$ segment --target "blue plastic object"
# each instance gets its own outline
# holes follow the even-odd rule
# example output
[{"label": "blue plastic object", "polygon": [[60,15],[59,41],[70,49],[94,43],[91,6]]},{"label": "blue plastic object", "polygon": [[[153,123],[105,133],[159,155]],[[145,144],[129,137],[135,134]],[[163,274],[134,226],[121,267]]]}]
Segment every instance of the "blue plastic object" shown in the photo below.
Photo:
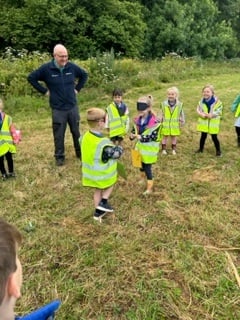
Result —
[{"label": "blue plastic object", "polygon": [[21,317],[16,317],[15,320],[50,320],[54,319],[55,313],[59,307],[61,303],[59,300],[56,300],[26,315]]}]

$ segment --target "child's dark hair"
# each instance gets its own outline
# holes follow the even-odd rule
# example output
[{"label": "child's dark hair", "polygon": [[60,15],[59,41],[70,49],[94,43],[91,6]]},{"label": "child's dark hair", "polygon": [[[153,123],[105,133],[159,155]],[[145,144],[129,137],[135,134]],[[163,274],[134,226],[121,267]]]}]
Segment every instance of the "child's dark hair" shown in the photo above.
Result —
[{"label": "child's dark hair", "polygon": [[123,96],[123,90],[119,88],[115,88],[112,93],[113,98],[115,96]]}]

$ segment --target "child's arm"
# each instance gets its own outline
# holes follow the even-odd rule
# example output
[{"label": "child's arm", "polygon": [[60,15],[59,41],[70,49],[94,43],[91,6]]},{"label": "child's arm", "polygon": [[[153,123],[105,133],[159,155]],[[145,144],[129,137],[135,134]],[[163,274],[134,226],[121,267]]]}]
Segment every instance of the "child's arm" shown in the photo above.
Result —
[{"label": "child's arm", "polygon": [[203,118],[206,118],[207,116],[208,115],[204,112],[203,111],[201,104],[199,103],[197,107],[197,110],[196,110],[199,116]]},{"label": "child's arm", "polygon": [[105,121],[105,128],[108,129],[109,129],[109,118],[107,113],[106,112]]},{"label": "child's arm", "polygon": [[129,117],[127,117],[125,125],[126,131],[127,133],[129,131],[130,121]]},{"label": "child's arm", "polygon": [[137,137],[136,132],[135,126],[133,126],[131,131],[130,134],[129,139],[132,140],[133,140]]},{"label": "child's arm", "polygon": [[161,122],[165,121],[164,120],[164,118],[163,105],[161,102],[160,106],[160,110],[158,115],[157,116],[158,120]]},{"label": "child's arm", "polygon": [[120,146],[111,146],[109,145],[103,148],[102,156],[102,160],[104,163],[108,162],[109,159],[119,159],[121,156],[123,152],[123,148]]},{"label": "child's arm", "polygon": [[179,120],[181,125],[184,125],[185,123],[185,115],[182,107],[180,114]]},{"label": "child's arm", "polygon": [[222,111],[223,107],[222,102],[217,109],[212,112],[212,118],[214,118],[218,117],[222,115]]}]

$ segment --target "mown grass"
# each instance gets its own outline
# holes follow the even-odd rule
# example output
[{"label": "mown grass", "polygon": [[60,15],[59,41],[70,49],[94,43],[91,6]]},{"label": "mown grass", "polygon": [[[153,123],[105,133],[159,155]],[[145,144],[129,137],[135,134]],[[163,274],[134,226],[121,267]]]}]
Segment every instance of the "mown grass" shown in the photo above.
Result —
[{"label": "mown grass", "polygon": [[[173,63],[171,71],[174,79],[166,78],[168,70],[155,62],[149,66],[146,62],[141,64],[143,75],[138,71],[125,77],[119,75],[119,84],[124,83],[125,99],[134,117],[136,100],[142,94],[150,93],[154,96],[156,112],[169,86],[177,85],[180,90],[186,116],[186,124],[179,139],[177,157],[159,155],[159,160],[154,167],[155,181],[154,193],[148,197],[143,197],[144,186],[138,184],[139,176],[138,170],[131,167],[130,154],[132,143],[126,138],[124,142],[125,153],[122,159],[128,174],[127,182],[120,177],[110,200],[116,213],[107,215],[102,224],[94,222],[92,218],[93,207],[92,190],[82,187],[80,162],[75,158],[69,130],[66,135],[66,166],[56,168],[53,157],[53,146],[50,113],[47,100],[37,95],[8,97],[5,106],[23,132],[23,140],[19,146],[15,161],[17,179],[1,182],[1,198],[2,216],[17,226],[25,236],[20,255],[24,268],[24,281],[22,296],[17,305],[17,313],[25,313],[55,298],[61,299],[62,303],[57,319],[79,320],[94,319],[98,320],[169,319],[195,320],[206,319],[240,319],[239,288],[234,271],[228,257],[229,253],[236,270],[240,269],[239,202],[239,156],[233,124],[234,119],[228,108],[238,91],[239,67],[216,64],[202,67],[194,62],[191,72]],[[196,131],[196,106],[201,94],[201,89],[207,83],[212,83],[216,88],[216,93],[224,103],[224,113],[219,138],[222,146],[223,158],[216,158],[212,140],[208,138],[205,152],[198,156],[194,152],[198,147],[199,135]],[[105,107],[110,100],[114,83],[109,83],[103,87],[85,87],[79,98],[81,117],[81,132],[86,130],[85,110],[92,106]],[[140,62],[132,61],[131,68],[139,68]],[[177,74],[184,74],[184,69],[186,74],[177,78]]]}]

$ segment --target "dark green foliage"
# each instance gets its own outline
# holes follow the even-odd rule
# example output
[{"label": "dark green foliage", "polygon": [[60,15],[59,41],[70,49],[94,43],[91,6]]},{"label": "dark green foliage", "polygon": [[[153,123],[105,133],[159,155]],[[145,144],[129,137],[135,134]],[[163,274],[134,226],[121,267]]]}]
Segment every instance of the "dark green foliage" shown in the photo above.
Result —
[{"label": "dark green foliage", "polygon": [[61,0],[28,0],[24,1],[0,0],[2,12],[0,26],[0,52],[4,52],[6,46],[19,50],[25,49],[30,52],[37,51],[51,53],[54,45],[61,42],[68,48],[72,58],[86,59],[111,50],[126,57],[136,58],[141,57],[149,59],[154,58],[162,58],[166,53],[175,52],[183,56],[197,56],[214,59],[225,58],[233,58],[240,55],[239,17],[240,7],[240,0],[227,0],[223,1],[211,0],[158,0],[142,1],[138,0],[132,1],[124,0],[88,1],[84,0],[80,2],[76,0],[65,1]]}]

